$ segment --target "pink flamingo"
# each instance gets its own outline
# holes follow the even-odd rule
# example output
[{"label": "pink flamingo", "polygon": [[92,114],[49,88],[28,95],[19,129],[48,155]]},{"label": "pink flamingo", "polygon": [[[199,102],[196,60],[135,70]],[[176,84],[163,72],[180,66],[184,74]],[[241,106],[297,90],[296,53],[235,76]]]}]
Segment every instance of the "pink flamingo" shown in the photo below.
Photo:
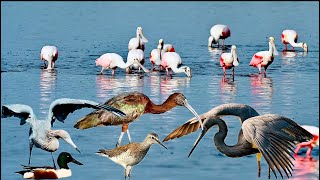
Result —
[{"label": "pink flamingo", "polygon": [[112,69],[112,75],[116,74],[115,73],[116,68],[119,67],[126,70],[127,73],[131,73],[130,72],[128,69],[128,67],[132,65],[133,63],[137,63],[139,66],[143,66],[138,62],[140,61],[135,60],[131,61],[127,61],[125,64],[123,58],[119,55],[115,53],[106,53],[100,56],[100,57],[96,59],[96,66],[101,66],[102,68],[100,74],[102,74],[103,70],[106,69]]},{"label": "pink flamingo", "polygon": [[129,43],[128,44],[128,49],[129,51],[133,49],[140,49],[144,51],[145,47],[145,43],[146,43],[149,41],[144,37],[142,27],[138,27],[136,31],[136,37],[130,39]]},{"label": "pink flamingo", "polygon": [[[165,68],[166,70],[167,76],[169,76],[169,67],[175,73],[184,73],[188,76],[186,77],[191,77],[191,69],[187,66],[182,66],[178,68],[179,65],[182,65],[182,61],[180,56],[178,53],[174,52],[167,52],[162,55],[161,66]],[[170,74],[171,76],[171,73]]]},{"label": "pink flamingo", "polygon": [[273,62],[274,58],[274,55],[278,55],[279,54],[275,46],[274,39],[275,38],[271,37],[269,39],[269,51],[262,51],[255,53],[251,60],[249,65],[255,67],[257,67],[259,70],[260,75],[261,73],[261,67],[264,67],[264,75],[266,75],[266,71],[269,65]]},{"label": "pink flamingo", "polygon": [[233,45],[232,44],[231,51],[230,53],[225,53],[221,54],[220,59],[220,65],[222,66],[224,73],[224,77],[226,74],[226,69],[230,69],[233,68],[232,70],[232,74],[234,77],[234,67],[239,65],[239,61],[236,53],[236,47],[237,46]]},{"label": "pink flamingo", "polygon": [[298,39],[298,35],[296,31],[292,30],[284,30],[281,35],[281,40],[285,47],[285,50],[287,50],[287,44],[290,44],[292,46],[292,50],[294,51],[294,47],[299,47],[303,49],[305,53],[306,52],[308,51],[308,47],[307,43],[302,42],[298,43],[297,44]]},{"label": "pink flamingo", "polygon": [[309,147],[308,148],[306,155],[308,156],[311,156],[311,152],[314,146],[319,146],[319,127],[306,125],[302,125],[301,127],[302,127],[312,134],[314,138],[311,140],[307,142],[303,142],[297,145],[297,147],[294,152],[296,153],[294,154],[297,154],[301,148],[305,147]]},{"label": "pink flamingo", "polygon": [[47,69],[54,69],[55,62],[58,58],[58,51],[57,47],[53,46],[45,46],[41,49],[41,53],[40,55],[41,61],[42,59],[44,63],[44,67],[46,68],[46,64],[45,61],[48,61],[48,65]]},{"label": "pink flamingo", "polygon": [[213,42],[213,44],[218,44],[218,48],[219,46],[219,39],[222,39],[222,46],[224,46],[224,40],[230,36],[231,34],[230,28],[225,25],[219,24],[217,24],[212,27],[210,31],[210,36],[208,40],[208,46],[211,47]]}]

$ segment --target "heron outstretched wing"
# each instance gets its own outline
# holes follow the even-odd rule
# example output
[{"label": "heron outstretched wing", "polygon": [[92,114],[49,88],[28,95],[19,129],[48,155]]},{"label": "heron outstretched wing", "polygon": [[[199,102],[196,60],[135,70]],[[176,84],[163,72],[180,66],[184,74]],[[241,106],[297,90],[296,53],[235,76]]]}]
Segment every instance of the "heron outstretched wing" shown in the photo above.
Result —
[{"label": "heron outstretched wing", "polygon": [[2,113],[1,117],[4,118],[15,116],[14,117],[20,118],[20,125],[21,125],[25,124],[27,119],[35,116],[31,107],[27,105],[21,104],[12,104],[8,105],[3,105],[2,108]]},{"label": "heron outstretched wing", "polygon": [[260,152],[262,153],[268,164],[271,169],[276,177],[275,168],[277,169],[283,179],[281,168],[285,173],[289,179],[289,174],[292,175],[293,165],[290,158],[294,159],[294,157],[290,154],[294,152],[294,145],[298,142],[302,142],[310,140],[314,137],[311,134],[296,123],[292,120],[283,116],[272,114],[263,115],[250,118],[242,123],[242,128],[245,139],[249,142],[253,144],[253,147],[257,147]]},{"label": "heron outstretched wing", "polygon": [[121,117],[127,115],[118,109],[108,105],[100,104],[96,102],[88,100],[76,99],[62,98],[56,100],[51,103],[49,110],[48,119],[51,120],[52,125],[55,120],[56,119],[62,122],[66,119],[68,115],[76,110],[83,108],[103,109],[109,111],[115,115],[119,117]]}]

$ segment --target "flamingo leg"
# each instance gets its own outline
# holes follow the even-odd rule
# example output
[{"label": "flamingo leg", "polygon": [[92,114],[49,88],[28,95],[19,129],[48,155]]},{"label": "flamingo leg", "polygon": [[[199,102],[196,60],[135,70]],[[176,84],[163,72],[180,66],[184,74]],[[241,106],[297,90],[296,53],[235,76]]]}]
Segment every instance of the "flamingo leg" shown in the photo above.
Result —
[{"label": "flamingo leg", "polygon": [[52,152],[51,151],[51,156],[53,161],[54,167],[55,170],[56,168],[55,161],[54,160]]},{"label": "flamingo leg", "polygon": [[257,153],[256,156],[258,164],[258,177],[260,177],[261,173],[261,163],[260,165],[261,157],[261,153]]}]

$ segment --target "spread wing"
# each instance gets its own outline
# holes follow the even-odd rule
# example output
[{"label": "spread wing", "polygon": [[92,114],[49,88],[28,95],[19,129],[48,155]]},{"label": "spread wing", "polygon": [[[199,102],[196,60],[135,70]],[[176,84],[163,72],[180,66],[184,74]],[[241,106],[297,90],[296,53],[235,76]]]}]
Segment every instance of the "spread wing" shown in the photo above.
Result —
[{"label": "spread wing", "polygon": [[283,179],[283,176],[281,170],[285,172],[289,179],[289,172],[292,177],[293,164],[290,158],[294,159],[294,157],[290,154],[294,152],[294,146],[296,143],[310,140],[314,137],[307,131],[292,120],[283,116],[276,115],[272,114],[265,114],[267,115],[258,116],[250,118],[244,122],[243,121],[242,127],[243,133],[247,141],[253,144],[253,146],[258,148],[263,155],[274,174],[277,177],[275,170],[275,168],[277,169]]},{"label": "spread wing", "polygon": [[62,99],[58,99],[51,103],[49,110],[49,113],[48,118],[51,119],[51,123],[52,125],[55,120],[56,119],[62,122],[67,118],[68,114],[73,112],[76,110],[83,108],[103,109],[109,111],[118,117],[124,116],[127,115],[118,109],[107,105],[97,103],[97,102],[86,100],[78,99],[60,98]]},{"label": "spread wing", "polygon": [[13,117],[11,116],[15,117],[20,118],[20,125],[21,125],[25,124],[27,119],[30,117],[34,117],[34,114],[32,108],[30,106],[22,104],[12,104],[8,105],[3,105],[2,108],[2,114],[1,116],[2,118]]}]

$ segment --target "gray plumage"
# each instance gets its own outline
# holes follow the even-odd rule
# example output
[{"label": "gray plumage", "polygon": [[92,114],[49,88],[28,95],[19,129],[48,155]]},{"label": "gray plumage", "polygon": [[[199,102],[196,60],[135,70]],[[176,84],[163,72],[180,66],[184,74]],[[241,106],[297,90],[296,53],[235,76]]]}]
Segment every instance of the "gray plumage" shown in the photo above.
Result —
[{"label": "gray plumage", "polygon": [[66,131],[62,130],[52,130],[51,128],[53,123],[56,119],[62,122],[67,118],[68,114],[73,112],[78,109],[85,108],[104,109],[110,111],[118,116],[126,116],[123,112],[117,109],[110,106],[87,100],[62,98],[56,100],[51,103],[49,110],[47,119],[43,120],[38,120],[35,115],[31,107],[27,105],[22,104],[18,104],[2,105],[2,118],[11,117],[15,117],[20,118],[20,125],[24,125],[27,121],[30,125],[29,138],[30,151],[29,158],[29,166],[30,164],[31,153],[33,146],[52,153],[59,148],[59,143],[58,139],[61,138],[63,139],[72,146],[78,151],[80,152],[77,147],[73,142],[70,136]]}]

